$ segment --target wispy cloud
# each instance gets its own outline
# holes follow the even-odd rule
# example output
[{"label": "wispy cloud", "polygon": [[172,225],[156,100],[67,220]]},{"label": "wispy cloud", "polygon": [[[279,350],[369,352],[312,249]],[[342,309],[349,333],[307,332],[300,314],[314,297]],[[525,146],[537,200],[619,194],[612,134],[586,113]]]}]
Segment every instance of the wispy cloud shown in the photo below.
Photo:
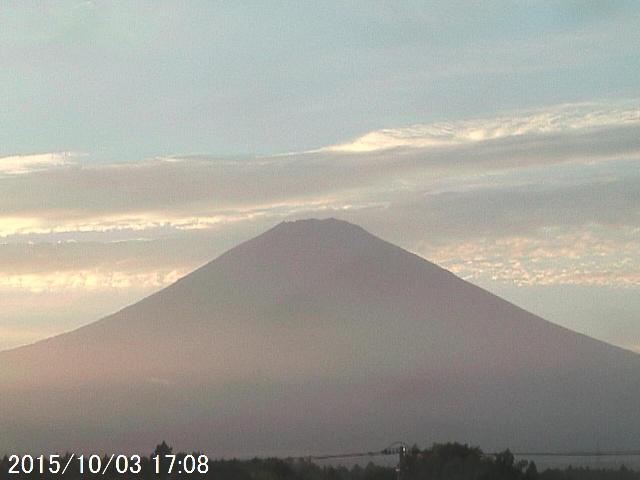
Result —
[{"label": "wispy cloud", "polygon": [[421,254],[466,279],[508,283],[518,285],[590,285],[640,288],[640,243],[637,239],[640,229],[626,229],[613,234],[603,228],[593,228],[567,232],[559,229],[538,232],[537,236],[507,236],[495,238],[478,237],[473,240],[423,249]]},{"label": "wispy cloud", "polygon": [[14,175],[25,174],[45,170],[51,168],[72,164],[74,158],[78,157],[78,154],[67,152],[62,153],[48,153],[25,155],[19,155],[4,157],[0,158],[0,175]]},{"label": "wispy cloud", "polygon": [[131,288],[139,289],[158,288],[170,285],[190,271],[181,271],[177,270],[165,271],[135,272],[87,270],[56,272],[45,274],[32,274],[0,275],[0,289],[13,289],[36,293],[45,292],[61,292],[80,289],[92,290],[96,289]]},{"label": "wispy cloud", "polygon": [[619,109],[605,108],[601,105],[586,104],[582,105],[569,105],[548,109],[523,116],[510,116],[450,122],[441,122],[424,125],[415,125],[403,128],[383,129],[368,133],[350,142],[327,147],[319,151],[350,152],[356,153],[374,151],[400,147],[423,148],[442,146],[450,146],[523,135],[565,133],[574,131],[595,130],[613,127],[640,125],[640,107]]}]

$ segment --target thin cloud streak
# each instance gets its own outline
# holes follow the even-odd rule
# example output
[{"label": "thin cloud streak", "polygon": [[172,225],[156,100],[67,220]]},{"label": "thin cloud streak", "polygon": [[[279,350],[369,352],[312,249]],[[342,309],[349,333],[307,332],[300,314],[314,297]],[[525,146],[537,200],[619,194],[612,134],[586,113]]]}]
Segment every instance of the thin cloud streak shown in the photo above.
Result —
[{"label": "thin cloud streak", "polygon": [[154,288],[160,288],[170,285],[189,272],[189,270],[182,271],[178,270],[137,273],[118,271],[79,270],[42,274],[0,275],[0,289],[16,289],[36,293],[45,292],[63,292],[68,290],[85,289],[89,290],[102,289],[122,289],[135,288],[139,289]]},{"label": "thin cloud streak", "polygon": [[386,129],[371,132],[348,143],[323,148],[317,151],[325,151],[355,153],[376,151],[399,147],[426,148],[440,146],[450,146],[529,134],[549,134],[570,132],[580,130],[596,130],[613,127],[640,125],[640,108],[608,110],[597,110],[598,104],[586,104],[581,106],[569,105],[520,117],[511,117],[491,118],[453,122],[441,122],[428,125],[416,125],[404,128]]},{"label": "thin cloud streak", "polygon": [[73,159],[79,157],[79,154],[68,152],[62,153],[46,153],[26,155],[17,155],[0,158],[0,176],[5,175],[22,175],[62,166],[69,165],[74,163]]}]

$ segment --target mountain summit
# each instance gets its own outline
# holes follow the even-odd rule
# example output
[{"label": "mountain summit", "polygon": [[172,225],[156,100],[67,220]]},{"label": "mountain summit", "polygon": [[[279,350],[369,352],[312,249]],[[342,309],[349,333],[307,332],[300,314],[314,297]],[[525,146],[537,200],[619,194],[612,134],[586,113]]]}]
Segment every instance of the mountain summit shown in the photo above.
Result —
[{"label": "mountain summit", "polygon": [[547,322],[459,278],[428,261],[388,243],[347,222],[332,219],[286,222],[236,247],[154,295],[85,327],[32,345],[0,353],[0,451],[146,451],[163,437],[185,450],[196,449],[215,455],[294,454],[382,447],[398,438],[424,445],[436,441],[460,440],[491,448],[529,449],[629,448],[640,445],[640,356]]}]

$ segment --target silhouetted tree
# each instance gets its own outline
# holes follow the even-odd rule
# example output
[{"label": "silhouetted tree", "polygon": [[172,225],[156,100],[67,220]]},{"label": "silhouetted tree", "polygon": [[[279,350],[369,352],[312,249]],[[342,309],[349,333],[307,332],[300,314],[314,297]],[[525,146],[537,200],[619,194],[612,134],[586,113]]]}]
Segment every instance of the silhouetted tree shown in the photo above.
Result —
[{"label": "silhouetted tree", "polygon": [[539,476],[538,475],[537,467],[534,461],[530,461],[528,464],[524,473],[524,479],[527,480],[538,480]]}]

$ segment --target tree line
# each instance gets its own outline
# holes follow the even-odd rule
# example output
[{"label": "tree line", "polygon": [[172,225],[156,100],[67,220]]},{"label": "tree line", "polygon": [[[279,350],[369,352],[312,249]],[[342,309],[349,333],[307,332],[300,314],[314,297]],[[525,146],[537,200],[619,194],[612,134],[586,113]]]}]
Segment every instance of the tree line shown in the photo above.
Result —
[{"label": "tree line", "polygon": [[[194,467],[196,459],[204,458],[200,452],[172,454],[172,448],[162,441],[151,455],[132,460],[126,473],[118,473],[115,468],[108,468],[105,473],[91,473],[85,464],[83,472],[78,461],[74,462],[70,452],[55,459],[62,466],[69,465],[64,474],[60,471],[51,474],[49,462],[41,473],[37,463],[30,473],[24,473],[19,465],[10,473],[16,462],[15,458],[5,455],[0,462],[0,480],[37,479],[58,479],[63,480],[93,478],[115,479],[164,480],[194,477],[204,480],[398,480],[505,480],[640,480],[640,471],[634,471],[622,466],[617,469],[591,469],[587,467],[573,467],[549,469],[539,472],[534,461],[517,460],[509,450],[493,455],[485,455],[481,448],[457,443],[435,444],[424,450],[415,445],[402,456],[399,468],[377,465],[371,462],[365,466],[355,465],[351,467],[332,465],[320,465],[299,459],[257,458],[248,460],[230,459],[209,459],[192,473],[181,473],[177,466],[189,464]],[[107,465],[108,457],[104,457],[99,463],[96,459],[95,464]],[[170,474],[168,460],[176,461]],[[163,462],[154,459],[159,455]]]}]

